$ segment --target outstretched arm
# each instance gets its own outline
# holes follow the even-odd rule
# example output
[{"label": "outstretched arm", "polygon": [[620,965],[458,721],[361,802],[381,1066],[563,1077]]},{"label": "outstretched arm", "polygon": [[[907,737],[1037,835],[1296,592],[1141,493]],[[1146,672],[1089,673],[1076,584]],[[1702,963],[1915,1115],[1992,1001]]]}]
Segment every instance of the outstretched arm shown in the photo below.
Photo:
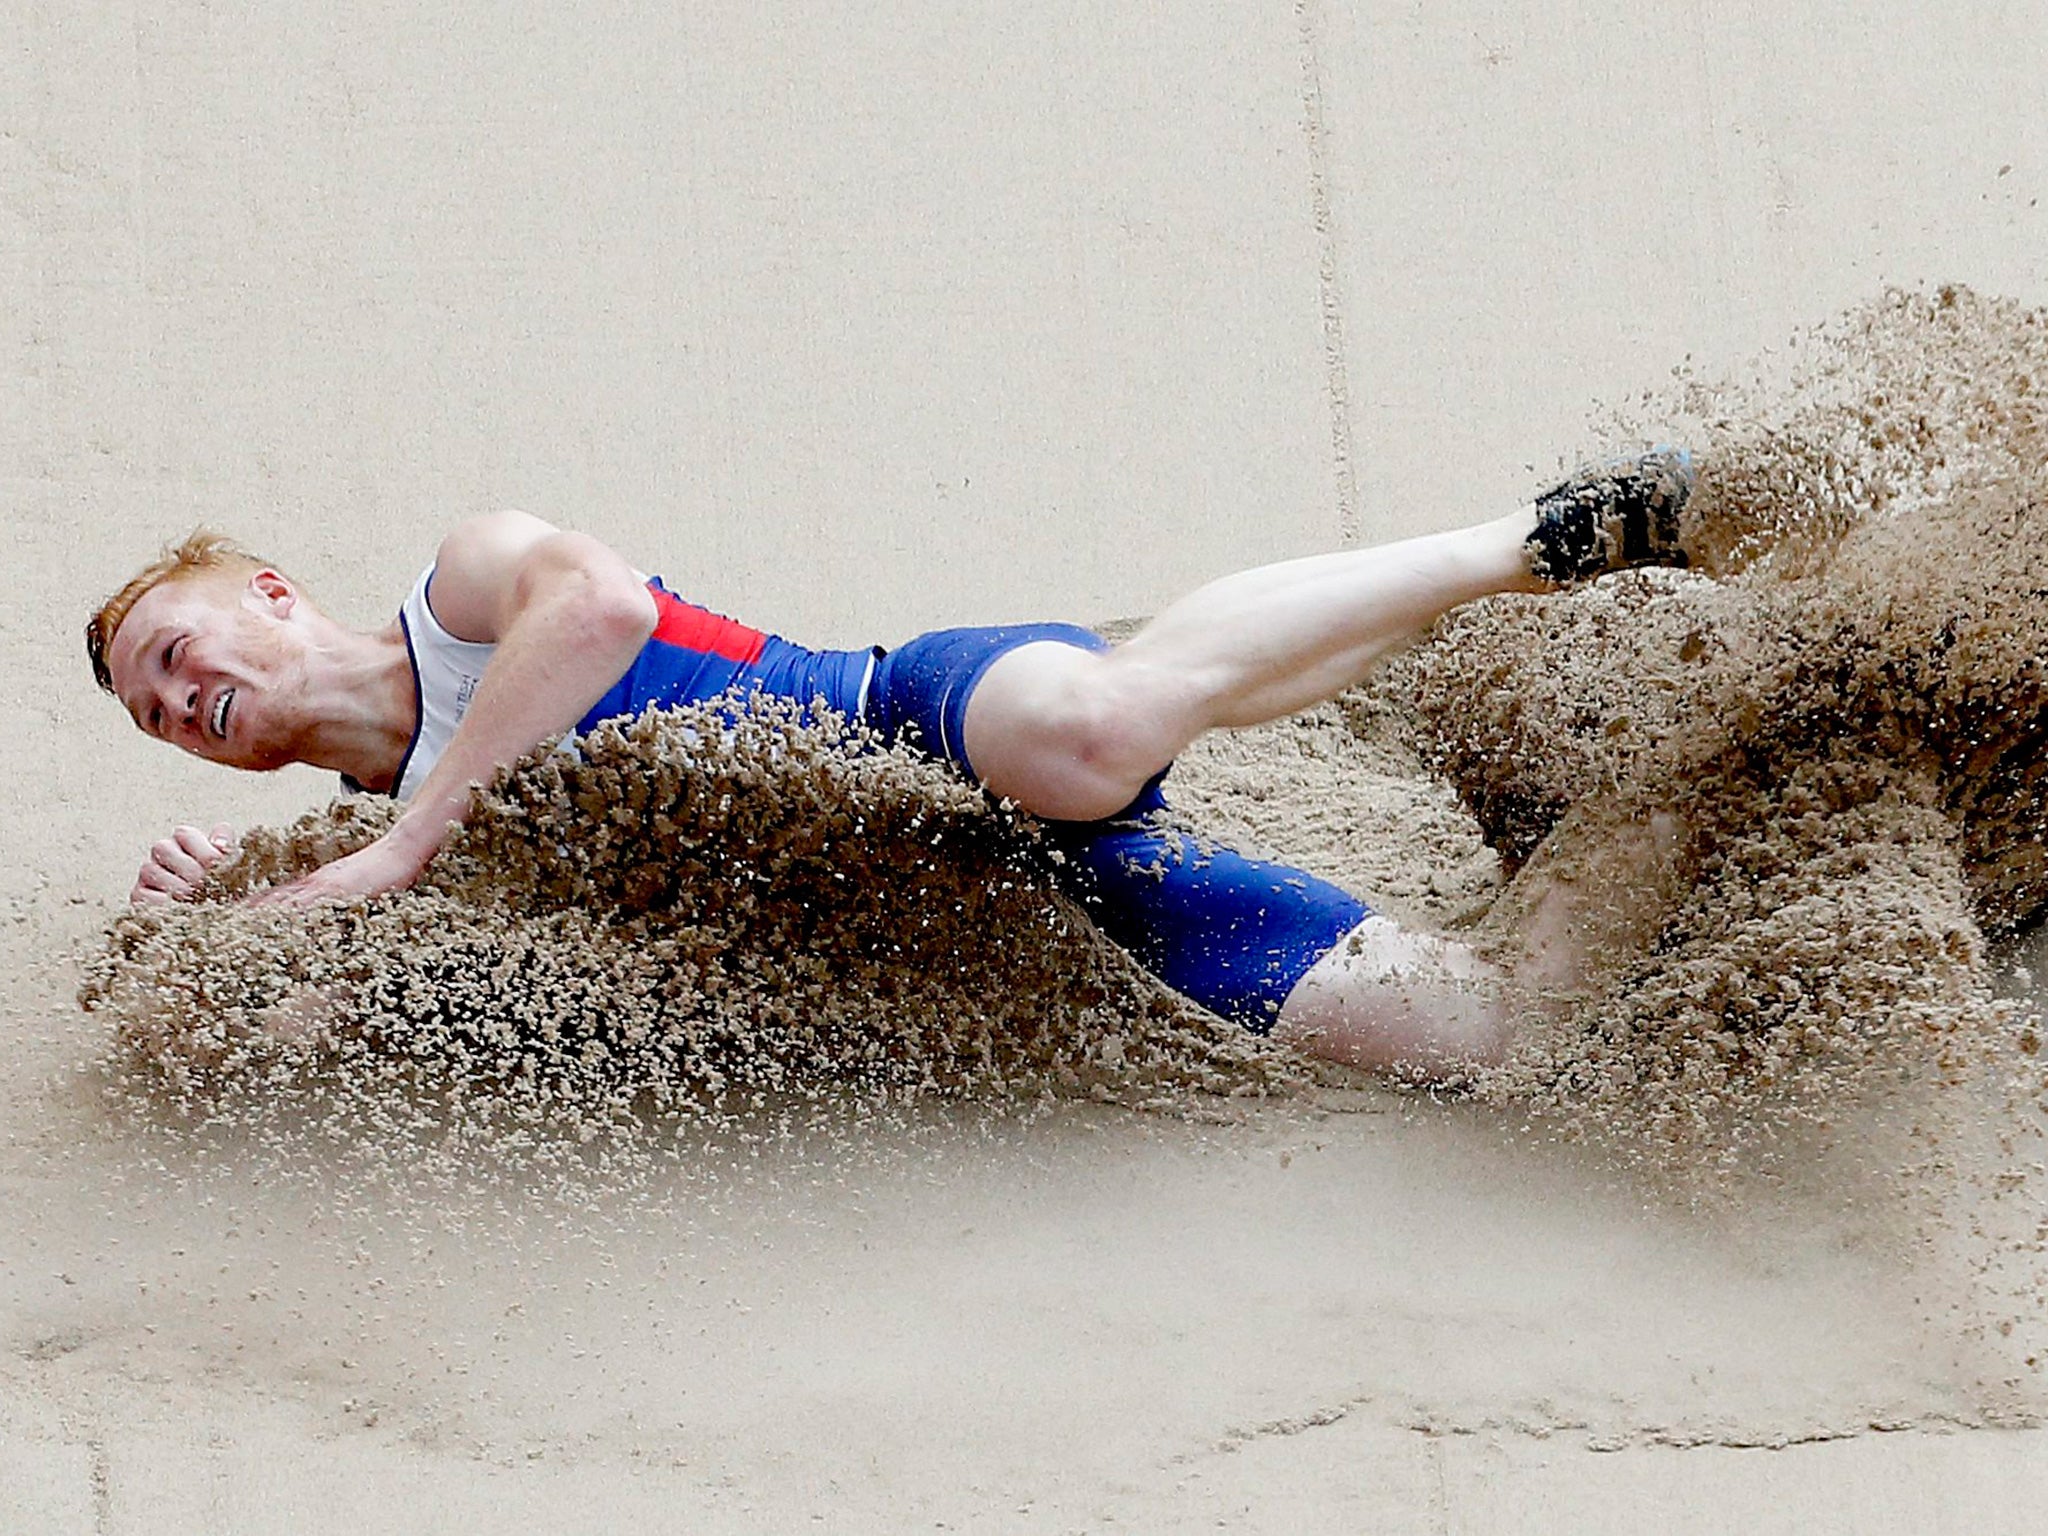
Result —
[{"label": "outstretched arm", "polygon": [[654,601],[631,566],[602,542],[516,511],[471,518],[448,536],[438,552],[432,589],[435,616],[456,638],[496,645],[471,706],[447,747],[395,824],[374,843],[262,898],[297,903],[367,894],[410,885],[467,813],[473,788],[541,742],[573,726],[629,667],[657,621]]}]

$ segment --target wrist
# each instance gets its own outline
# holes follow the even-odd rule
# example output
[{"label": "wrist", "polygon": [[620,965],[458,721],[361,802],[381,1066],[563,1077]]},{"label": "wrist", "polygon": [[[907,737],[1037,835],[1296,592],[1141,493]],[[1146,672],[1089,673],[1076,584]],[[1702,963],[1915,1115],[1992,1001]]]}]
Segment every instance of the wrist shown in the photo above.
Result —
[{"label": "wrist", "polygon": [[380,839],[394,850],[404,856],[415,873],[424,868],[438,852],[459,818],[447,812],[434,813],[419,805],[406,810]]}]

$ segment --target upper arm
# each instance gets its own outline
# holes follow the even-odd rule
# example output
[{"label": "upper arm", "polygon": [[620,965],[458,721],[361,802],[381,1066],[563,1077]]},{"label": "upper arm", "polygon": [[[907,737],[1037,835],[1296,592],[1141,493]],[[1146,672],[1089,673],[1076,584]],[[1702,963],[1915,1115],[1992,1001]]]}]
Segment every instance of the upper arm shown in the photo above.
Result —
[{"label": "upper arm", "polygon": [[437,552],[431,590],[434,618],[457,639],[496,644],[527,604],[562,580],[585,583],[592,596],[612,599],[629,608],[653,607],[639,577],[624,559],[594,537],[561,529],[526,512],[505,510],[469,517],[448,534]]}]

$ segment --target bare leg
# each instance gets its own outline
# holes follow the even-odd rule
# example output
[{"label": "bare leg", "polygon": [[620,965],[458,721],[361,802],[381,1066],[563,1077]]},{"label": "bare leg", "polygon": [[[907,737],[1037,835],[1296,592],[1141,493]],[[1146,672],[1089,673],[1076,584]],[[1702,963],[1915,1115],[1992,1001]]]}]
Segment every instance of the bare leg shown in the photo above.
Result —
[{"label": "bare leg", "polygon": [[1526,508],[1494,521],[1368,549],[1307,557],[1222,577],[1172,605],[1125,644],[1099,654],[1051,641],[1026,645],[999,658],[976,687],[965,717],[965,747],[981,781],[1035,813],[1056,819],[1089,820],[1112,814],[1204,730],[1255,725],[1309,707],[1360,681],[1375,661],[1460,603],[1497,592],[1545,590],[1531,571],[1527,540],[1536,512]]},{"label": "bare leg", "polygon": [[[992,665],[967,702],[963,744],[981,782],[1040,816],[1087,822],[1116,814],[1196,737],[1209,729],[1251,726],[1304,709],[1357,683],[1381,656],[1463,602],[1503,591],[1542,591],[1625,565],[1684,560],[1678,517],[1692,485],[1690,458],[1680,450],[1661,450],[1634,461],[1583,473],[1506,517],[1451,532],[1262,567],[1213,581],[1170,607],[1130,641],[1105,653],[1051,641],[1021,646]],[[1389,919],[1371,916],[1311,968],[1283,1004],[1275,1034],[1333,1060],[1427,1077],[1499,1057],[1520,1008],[1584,971],[1569,894],[1563,889],[1529,913],[1530,961],[1508,978],[1457,940],[1405,932]]]},{"label": "bare leg", "polygon": [[1520,1024],[1535,1014],[1563,1014],[1601,984],[1603,969],[1644,951],[1671,907],[1683,878],[1684,827],[1669,812],[1653,811],[1639,821],[1599,826],[1598,878],[1573,879],[1559,872],[1555,858],[1525,867],[1503,901],[1521,941],[1522,956],[1510,974],[1456,939],[1405,930],[1384,915],[1369,916],[1301,978],[1282,1005],[1274,1038],[1331,1061],[1415,1079],[1438,1080],[1455,1069],[1496,1063]]},{"label": "bare leg", "polygon": [[1374,914],[1314,966],[1290,992],[1275,1027],[1274,1038],[1315,1055],[1350,1066],[1423,1080],[1439,1079],[1453,1069],[1498,1061],[1511,1031],[1517,990],[1506,976],[1459,941],[1402,929],[1391,919]]}]

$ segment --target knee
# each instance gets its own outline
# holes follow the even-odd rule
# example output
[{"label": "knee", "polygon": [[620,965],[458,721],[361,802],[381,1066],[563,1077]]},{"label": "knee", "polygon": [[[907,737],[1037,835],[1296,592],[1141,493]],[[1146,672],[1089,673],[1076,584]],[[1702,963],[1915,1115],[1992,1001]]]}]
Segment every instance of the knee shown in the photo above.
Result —
[{"label": "knee", "polygon": [[1126,666],[1112,653],[1088,658],[1089,664],[1075,669],[1063,680],[1064,686],[1045,699],[1039,723],[1044,741],[1077,765],[1105,778],[1141,783],[1163,768],[1185,743],[1172,718],[1173,700],[1138,668]]},{"label": "knee", "polygon": [[977,691],[966,721],[967,747],[977,776],[995,792],[1010,796],[1038,814],[1061,820],[1092,820],[1119,811],[1186,743],[1174,735],[1160,700],[1135,670],[1117,665],[1109,655],[1048,646]]},{"label": "knee", "polygon": [[1401,928],[1389,918],[1370,916],[1301,979],[1283,1006],[1273,1037],[1325,1059],[1418,1081],[1448,1081],[1502,1060],[1511,1041],[1514,1020],[1506,1005],[1500,974],[1463,944]]},{"label": "knee", "polygon": [[1045,744],[1088,772],[1114,778],[1127,777],[1135,764],[1145,760],[1146,731],[1141,721],[1135,720],[1112,688],[1093,678],[1075,681],[1056,698],[1048,700],[1039,722]]}]

